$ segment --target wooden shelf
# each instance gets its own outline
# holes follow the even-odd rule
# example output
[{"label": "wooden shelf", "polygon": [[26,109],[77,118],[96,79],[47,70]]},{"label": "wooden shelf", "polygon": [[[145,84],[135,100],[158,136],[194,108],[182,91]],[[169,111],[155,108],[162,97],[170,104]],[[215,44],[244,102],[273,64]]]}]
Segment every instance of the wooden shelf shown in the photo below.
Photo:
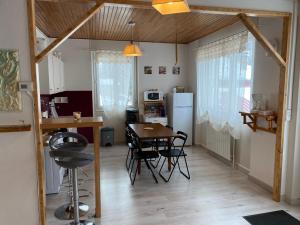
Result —
[{"label": "wooden shelf", "polygon": [[0,133],[14,132],[18,132],[31,131],[31,125],[29,124],[24,124],[20,125],[0,125]]},{"label": "wooden shelf", "polygon": [[[274,123],[277,123],[277,116],[275,115],[262,115],[258,113],[239,112],[243,118],[243,124],[245,124],[249,126],[255,133],[257,131],[255,130],[260,130],[272,133],[276,133],[276,127],[273,126]],[[267,122],[267,127],[263,127],[258,125],[257,122],[258,118],[262,118],[266,120]],[[249,122],[247,119],[247,118],[250,120]]]}]

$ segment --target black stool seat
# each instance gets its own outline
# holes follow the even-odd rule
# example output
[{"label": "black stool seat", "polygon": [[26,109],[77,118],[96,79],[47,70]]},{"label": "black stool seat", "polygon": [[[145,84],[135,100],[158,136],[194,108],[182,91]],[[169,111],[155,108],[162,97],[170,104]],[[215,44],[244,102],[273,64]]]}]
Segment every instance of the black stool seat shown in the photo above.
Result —
[{"label": "black stool seat", "polygon": [[54,151],[50,151],[50,156],[54,158],[55,162],[60,166],[64,168],[72,169],[74,168],[83,167],[93,162],[94,158],[94,155],[87,153],[80,152],[76,151],[68,150],[52,150]]},{"label": "black stool seat", "polygon": [[[50,138],[49,143],[51,150],[63,150],[80,151],[84,150],[87,146],[88,142],[86,138],[83,136],[79,134],[70,132],[59,132]],[[59,140],[64,142],[58,142]]]},{"label": "black stool seat", "polygon": [[161,150],[159,151],[160,155],[161,155],[165,157],[173,157],[182,156],[186,156],[188,155],[184,152],[180,150],[182,149],[172,149],[170,150]]}]

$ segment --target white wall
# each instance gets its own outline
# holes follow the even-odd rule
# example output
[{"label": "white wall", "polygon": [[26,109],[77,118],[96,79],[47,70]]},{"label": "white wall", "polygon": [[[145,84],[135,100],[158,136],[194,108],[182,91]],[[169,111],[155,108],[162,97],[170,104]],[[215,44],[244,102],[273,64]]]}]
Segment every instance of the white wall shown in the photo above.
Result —
[{"label": "white wall", "polygon": [[[143,92],[148,89],[158,88],[165,93],[171,92],[171,89],[177,85],[183,86],[187,86],[187,74],[186,70],[187,58],[187,45],[178,45],[178,56],[179,60],[178,64],[181,68],[181,74],[178,76],[172,74],[172,67],[175,63],[175,44],[149,43],[140,43],[140,47],[143,52],[143,56],[137,58],[137,70],[139,103],[140,113],[143,113]],[[93,86],[91,67],[91,50],[111,50],[122,51],[128,42],[120,41],[90,40],[82,40],[70,39],[61,45],[57,50],[62,52],[62,57],[65,67],[65,86],[67,91],[86,90],[92,90]],[[115,126],[115,134],[117,142],[124,141],[124,136],[122,126],[124,125],[117,125],[112,121],[105,120],[105,126]],[[153,66],[153,75],[144,75],[144,66]],[[167,75],[158,75],[158,66],[167,66]]]},{"label": "white wall", "polygon": [[[37,190],[36,160],[34,138],[34,131],[29,132],[11,133],[0,133],[0,140],[1,145],[0,152],[0,177],[1,181],[0,190],[0,203],[1,201],[0,212],[1,224],[13,225],[17,224],[32,225],[38,225],[38,211],[37,207],[38,203]],[[31,81],[30,70],[27,24],[27,6],[25,0],[0,0],[0,48],[9,49],[18,49],[20,58],[20,76],[22,81]],[[22,112],[10,113],[0,113],[0,124],[18,124],[20,119],[33,125],[32,107],[32,103],[29,97],[23,94],[22,96],[23,106]]]}]

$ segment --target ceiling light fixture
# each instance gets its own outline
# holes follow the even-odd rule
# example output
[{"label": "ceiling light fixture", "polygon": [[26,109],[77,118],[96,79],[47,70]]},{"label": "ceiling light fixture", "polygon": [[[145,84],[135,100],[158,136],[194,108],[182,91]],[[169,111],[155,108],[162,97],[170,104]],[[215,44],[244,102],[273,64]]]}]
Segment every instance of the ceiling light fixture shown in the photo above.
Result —
[{"label": "ceiling light fixture", "polygon": [[131,39],[130,43],[126,46],[123,52],[123,55],[128,57],[141,56],[142,56],[142,53],[138,45],[134,44],[133,41],[133,28],[135,25],[136,24],[132,21],[131,20],[128,24],[131,28]]},{"label": "ceiling light fixture", "polygon": [[152,6],[163,15],[173,14],[180,13],[184,13],[189,12],[191,11],[188,4],[186,0],[152,0]]}]

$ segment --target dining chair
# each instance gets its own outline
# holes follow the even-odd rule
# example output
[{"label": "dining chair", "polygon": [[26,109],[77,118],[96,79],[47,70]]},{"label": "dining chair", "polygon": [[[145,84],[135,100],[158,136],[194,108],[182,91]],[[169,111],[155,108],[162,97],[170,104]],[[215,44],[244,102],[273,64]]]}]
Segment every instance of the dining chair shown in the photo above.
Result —
[{"label": "dining chair", "polygon": [[[157,159],[159,156],[158,152],[153,150],[151,150],[143,151],[140,145],[138,138],[133,134],[130,135],[132,135],[132,139],[133,149],[134,147],[133,153],[132,160],[130,164],[130,170],[129,175],[131,182],[132,185],[134,185],[135,180],[138,169],[139,163],[137,162],[142,161],[144,161],[146,165],[146,166],[150,171],[155,182],[158,183],[158,181],[152,169],[151,168],[149,161],[153,159]],[[133,165],[136,163],[136,166]]]},{"label": "dining chair", "polygon": [[[185,176],[188,179],[190,179],[190,175],[188,166],[186,158],[187,155],[184,150],[185,145],[188,135],[181,131],[177,131],[178,136],[177,136],[173,139],[171,149],[164,150],[160,150],[159,153],[161,157],[165,157],[159,171],[159,174],[165,182],[169,181],[173,173],[176,166],[178,165],[179,170],[181,174]],[[172,168],[170,173],[168,177],[165,177],[162,172],[162,168],[163,168],[165,163],[168,158],[172,158],[174,162],[171,162]],[[179,159],[183,157],[186,167],[187,173],[185,173],[181,170]],[[179,148],[174,146],[174,144],[173,144],[175,140],[180,140],[177,142],[181,142],[181,144]]]}]

